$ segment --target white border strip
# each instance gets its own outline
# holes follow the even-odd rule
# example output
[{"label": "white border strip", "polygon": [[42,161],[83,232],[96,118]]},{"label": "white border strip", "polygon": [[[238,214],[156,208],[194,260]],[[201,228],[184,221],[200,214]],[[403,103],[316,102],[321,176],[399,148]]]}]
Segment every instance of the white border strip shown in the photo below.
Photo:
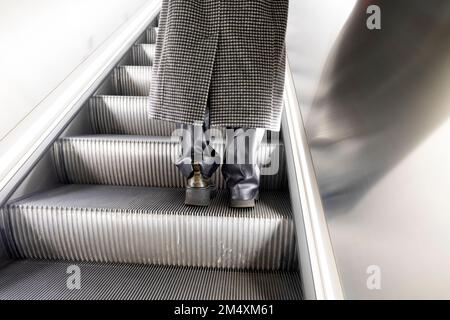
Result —
[{"label": "white border strip", "polygon": [[55,91],[53,95],[41,103],[48,104],[47,112],[26,131],[14,145],[1,155],[2,171],[0,185],[0,205],[11,193],[17,185],[40,158],[45,151],[78,112],[86,101],[93,93],[150,24],[159,12],[161,5],[161,0],[153,0],[138,10],[138,13],[134,16],[82,64],[78,67],[74,74],[70,77]]},{"label": "white border strip", "polygon": [[296,188],[300,195],[303,220],[315,291],[316,299],[321,300],[337,300],[344,299],[343,293],[330,238],[311,156],[307,141],[306,133],[303,121],[289,64],[287,64],[285,87],[285,108],[287,128],[284,129],[289,137],[291,144],[295,176]]}]

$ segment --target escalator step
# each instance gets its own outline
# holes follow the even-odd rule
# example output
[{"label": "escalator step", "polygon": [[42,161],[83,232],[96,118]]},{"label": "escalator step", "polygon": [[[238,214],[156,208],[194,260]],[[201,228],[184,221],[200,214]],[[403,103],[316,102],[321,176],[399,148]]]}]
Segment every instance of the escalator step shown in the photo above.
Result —
[{"label": "escalator step", "polygon": [[146,43],[149,44],[156,44],[157,36],[159,31],[159,27],[153,27],[146,30]]},{"label": "escalator step", "polygon": [[114,91],[116,95],[128,96],[149,96],[150,91],[152,68],[151,66],[120,66],[115,68],[112,75],[112,80]]},{"label": "escalator step", "polygon": [[230,209],[227,204],[227,193],[221,190],[208,207],[189,207],[184,205],[184,189],[71,185],[67,185],[11,203],[2,211],[0,230],[6,230],[5,237],[10,253],[16,258],[101,262],[113,262],[254,270],[297,270],[297,252],[293,219],[288,194],[281,192],[262,193],[261,198],[254,209]]},{"label": "escalator step", "polygon": [[197,268],[165,267],[159,266],[116,264],[76,263],[80,273],[80,290],[69,290],[67,285],[68,271],[72,264],[67,262],[54,262],[25,260],[12,263],[3,269],[0,275],[0,300],[7,300],[123,300],[298,300],[302,299],[300,275],[296,272],[262,272],[232,271]]},{"label": "escalator step", "polygon": [[92,126],[97,134],[111,134],[132,135],[155,136],[171,136],[176,128],[175,123],[171,122],[155,120],[147,117],[147,108],[148,98],[143,96],[93,96],[89,102],[89,110],[91,117]]},{"label": "escalator step", "polygon": [[[176,137],[157,137],[113,135],[93,135],[89,136],[67,137],[59,139],[54,145],[54,153],[57,170],[61,182],[79,184],[94,184],[128,186],[167,187],[184,187],[186,180],[175,165],[175,160],[180,151],[180,146]],[[259,163],[271,165],[262,167],[261,190],[276,190],[283,189],[287,184],[286,171],[284,157],[284,146],[280,143],[264,143],[260,145],[258,157]],[[226,186],[220,170],[216,170],[212,180],[221,188]],[[211,144],[219,154],[223,154],[224,144],[215,143]],[[270,175],[264,175],[264,170],[272,168],[276,174]]]},{"label": "escalator step", "polygon": [[[128,96],[106,95],[98,95],[90,98],[89,103],[89,109],[92,126],[96,134],[110,134],[133,135],[158,136],[171,136],[177,125],[173,122],[156,120],[148,117],[147,109],[148,107],[148,97],[144,96]],[[265,139],[275,139],[281,135],[277,133],[266,131]],[[221,137],[225,137],[225,129],[221,128],[214,128],[221,131]]]},{"label": "escalator step", "polygon": [[152,66],[155,56],[155,52],[156,46],[152,44],[137,44],[132,47],[132,60],[134,65],[141,66]]}]

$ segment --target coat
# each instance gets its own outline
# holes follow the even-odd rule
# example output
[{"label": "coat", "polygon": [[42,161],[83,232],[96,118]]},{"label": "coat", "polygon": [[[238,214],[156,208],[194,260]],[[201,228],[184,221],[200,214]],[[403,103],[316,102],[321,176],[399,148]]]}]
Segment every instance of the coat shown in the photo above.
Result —
[{"label": "coat", "polygon": [[281,119],[286,57],[285,42],[288,8],[288,0],[164,0],[160,16],[148,111],[149,116],[156,119],[196,125],[202,125],[207,105],[209,110],[211,127],[226,127],[263,128],[279,132]]}]

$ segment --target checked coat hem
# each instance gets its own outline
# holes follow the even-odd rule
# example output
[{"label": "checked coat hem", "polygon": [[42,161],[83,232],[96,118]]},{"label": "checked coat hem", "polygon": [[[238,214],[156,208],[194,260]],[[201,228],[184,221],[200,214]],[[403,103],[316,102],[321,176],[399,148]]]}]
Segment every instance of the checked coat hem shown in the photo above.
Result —
[{"label": "checked coat hem", "polygon": [[288,8],[288,0],[163,0],[158,33],[149,102],[148,113],[150,117],[161,120],[197,125],[202,125],[207,105],[210,113],[210,122],[212,127],[235,127],[258,128],[279,131],[281,118],[285,71],[285,38]]}]

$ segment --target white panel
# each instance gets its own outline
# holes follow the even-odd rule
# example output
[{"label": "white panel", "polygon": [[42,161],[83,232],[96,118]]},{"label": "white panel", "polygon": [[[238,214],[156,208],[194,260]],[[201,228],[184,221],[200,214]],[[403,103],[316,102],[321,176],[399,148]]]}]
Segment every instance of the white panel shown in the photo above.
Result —
[{"label": "white panel", "polygon": [[54,89],[87,57],[119,27],[125,22],[147,1],[141,0],[24,0],[7,1],[0,1],[0,42],[2,46],[2,55],[0,62],[0,137],[1,140]]}]

